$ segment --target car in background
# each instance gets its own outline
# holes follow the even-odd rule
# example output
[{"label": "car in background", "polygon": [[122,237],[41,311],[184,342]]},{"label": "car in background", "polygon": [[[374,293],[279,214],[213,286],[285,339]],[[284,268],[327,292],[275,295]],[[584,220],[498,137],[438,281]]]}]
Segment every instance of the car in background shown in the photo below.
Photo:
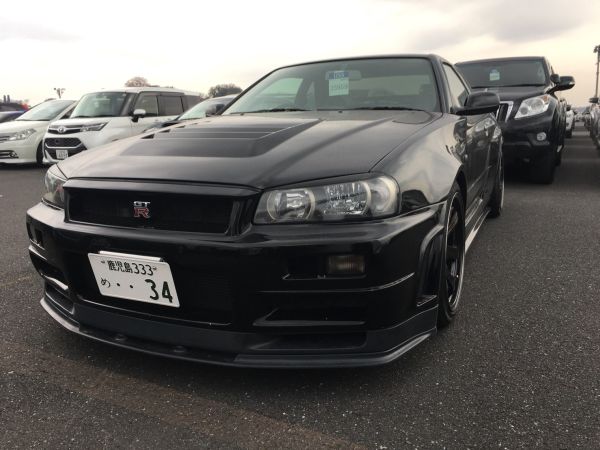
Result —
[{"label": "car in background", "polygon": [[566,118],[566,122],[565,135],[567,138],[571,138],[575,124],[575,114],[570,105],[567,105]]},{"label": "car in background", "polygon": [[173,118],[181,114],[200,100],[199,94],[171,88],[149,87],[125,88],[90,93],[83,96],[73,111],[70,118],[56,121],[50,125],[44,138],[44,163],[52,164],[89,149],[124,138],[130,137],[141,133],[149,127]]},{"label": "car in background", "polygon": [[68,117],[75,104],[74,100],[48,100],[33,107],[12,121],[0,124],[0,163],[8,164],[43,163],[42,141],[48,125],[53,121]]},{"label": "car in background", "polygon": [[506,162],[522,161],[528,163],[531,179],[535,182],[549,184],[553,182],[556,167],[561,161],[565,137],[566,103],[556,94],[560,91],[571,89],[575,84],[574,78],[569,76],[558,76],[545,57],[514,57],[508,58],[477,60],[455,64],[474,90],[498,93],[501,101],[498,117],[504,140],[504,156]]},{"label": "car in background", "polygon": [[465,270],[465,253],[487,216],[501,215],[504,190],[501,132],[494,117],[500,103],[496,93],[472,91],[450,63],[435,55],[396,55],[320,61],[284,67],[271,72],[235,99],[221,114],[103,146],[61,161],[47,171],[43,201],[27,212],[31,259],[44,281],[43,308],[66,330],[112,345],[175,358],[232,366],[269,367],[339,367],[381,365],[395,360],[451,322],[459,311]]},{"label": "car in background", "polygon": [[2,111],[4,112],[0,112],[0,123],[8,122],[13,120],[21,115],[26,111]]},{"label": "car in background", "polygon": [[200,102],[182,114],[171,120],[163,122],[146,130],[146,132],[153,131],[180,123],[184,121],[200,119],[209,116],[218,114],[234,99],[239,95],[237,94],[232,94],[232,95],[210,98]]},{"label": "car in background", "polygon": [[593,97],[589,100],[591,104],[590,109],[589,122],[588,129],[592,140],[598,149],[600,149],[600,106],[598,97]]},{"label": "car in background", "polygon": [[15,102],[0,102],[0,112],[9,111],[26,111],[29,109],[28,106],[21,103]]}]

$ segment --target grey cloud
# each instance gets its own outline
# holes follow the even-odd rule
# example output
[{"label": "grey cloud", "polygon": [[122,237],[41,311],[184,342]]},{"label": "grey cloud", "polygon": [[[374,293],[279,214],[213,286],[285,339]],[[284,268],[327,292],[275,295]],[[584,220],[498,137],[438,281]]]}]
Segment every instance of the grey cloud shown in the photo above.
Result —
[{"label": "grey cloud", "polygon": [[72,34],[59,30],[49,28],[42,25],[29,23],[29,24],[6,19],[0,17],[0,41],[3,41],[13,39],[25,39],[45,41],[71,41],[77,38]]},{"label": "grey cloud", "polygon": [[457,44],[470,39],[486,35],[506,43],[516,43],[526,41],[538,41],[550,37],[555,37],[583,25],[594,18],[582,13],[581,8],[565,8],[564,0],[543,0],[539,1],[523,0],[469,0],[461,2],[458,10],[447,7],[448,3],[443,0],[403,0],[402,4],[422,7],[424,11],[430,10],[445,10],[448,15],[448,25],[441,27],[429,27],[424,23],[421,31],[409,38],[411,45],[416,50],[427,51]]}]

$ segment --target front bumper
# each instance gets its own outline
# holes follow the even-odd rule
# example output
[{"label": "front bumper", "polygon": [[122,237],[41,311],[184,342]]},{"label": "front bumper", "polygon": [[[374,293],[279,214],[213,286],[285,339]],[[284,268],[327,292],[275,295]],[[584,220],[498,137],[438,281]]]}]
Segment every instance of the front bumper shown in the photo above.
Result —
[{"label": "front bumper", "polygon": [[[320,226],[309,225],[255,227],[242,235],[216,238],[193,233],[92,226],[66,222],[62,211],[40,204],[29,210],[27,217],[31,260],[46,282],[42,305],[62,326],[81,335],[114,345],[154,354],[221,365],[281,368],[367,366],[389,363],[436,332],[437,294],[443,231],[443,205],[436,205],[413,215],[370,223]],[[101,250],[163,257],[171,266],[182,306],[181,310],[100,296],[86,255]],[[331,254],[360,254],[365,256],[368,268],[361,277],[331,278],[313,275],[298,276],[296,267],[313,267]]]},{"label": "front bumper", "polygon": [[[534,160],[540,158],[557,149],[555,144],[556,132],[553,128],[553,118],[551,115],[543,114],[537,117],[517,119],[513,118],[500,123],[503,136],[503,155],[506,162],[512,162],[516,160]],[[541,140],[537,139],[539,133],[544,133],[547,137]]]},{"label": "front bumper", "polygon": [[29,137],[29,138],[17,141],[5,141],[0,144],[0,164],[21,164],[36,163],[36,153],[39,140],[35,140],[35,135]]}]

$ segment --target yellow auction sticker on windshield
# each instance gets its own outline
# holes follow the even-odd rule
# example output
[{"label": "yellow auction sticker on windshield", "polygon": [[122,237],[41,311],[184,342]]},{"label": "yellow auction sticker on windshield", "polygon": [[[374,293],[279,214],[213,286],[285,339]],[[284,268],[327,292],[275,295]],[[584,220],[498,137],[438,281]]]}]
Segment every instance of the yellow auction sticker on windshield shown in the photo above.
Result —
[{"label": "yellow auction sticker on windshield", "polygon": [[329,96],[349,95],[349,71],[330,71],[326,73],[326,78],[329,84]]}]

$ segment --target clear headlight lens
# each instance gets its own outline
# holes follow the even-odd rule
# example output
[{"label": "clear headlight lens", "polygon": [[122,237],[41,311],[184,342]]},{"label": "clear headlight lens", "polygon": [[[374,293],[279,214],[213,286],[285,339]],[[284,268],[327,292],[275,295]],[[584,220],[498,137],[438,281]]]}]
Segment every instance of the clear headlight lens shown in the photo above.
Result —
[{"label": "clear headlight lens", "polygon": [[45,178],[45,185],[46,191],[42,200],[64,210],[64,193],[63,186],[66,180],[56,165],[50,167],[46,173]]},{"label": "clear headlight lens", "polygon": [[11,141],[23,140],[26,139],[36,132],[36,130],[32,128],[30,129],[25,130],[17,132],[16,132],[9,136],[8,140]]},{"label": "clear headlight lens", "polygon": [[399,190],[395,181],[387,176],[383,176],[373,179],[312,187],[266,191],[261,198],[255,216],[254,222],[260,224],[306,222],[321,222],[384,217],[392,215],[398,212],[399,197]]},{"label": "clear headlight lens", "polygon": [[81,130],[82,132],[91,131],[99,131],[108,123],[106,122],[102,122],[104,123],[99,123],[89,124],[81,126]]},{"label": "clear headlight lens", "polygon": [[522,102],[515,116],[515,119],[533,116],[541,114],[547,111],[549,107],[550,103],[551,96],[547,95],[540,96],[529,98],[523,101]]}]

